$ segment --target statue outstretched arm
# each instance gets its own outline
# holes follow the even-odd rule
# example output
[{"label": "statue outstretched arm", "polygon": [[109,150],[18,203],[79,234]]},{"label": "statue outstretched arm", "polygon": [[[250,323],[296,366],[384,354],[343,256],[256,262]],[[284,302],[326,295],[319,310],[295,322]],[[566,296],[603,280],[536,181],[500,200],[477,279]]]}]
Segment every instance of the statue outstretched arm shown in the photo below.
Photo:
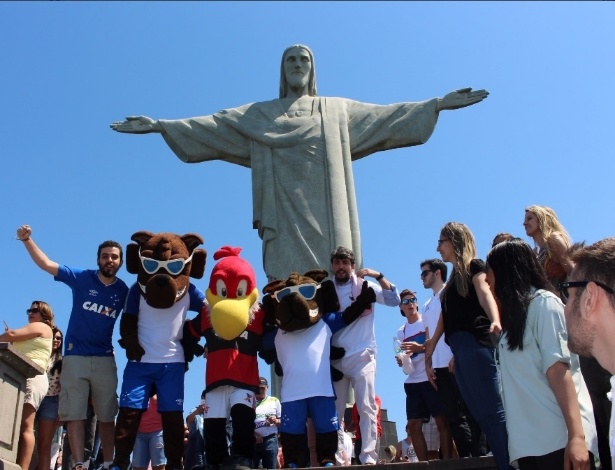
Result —
[{"label": "statue outstretched arm", "polygon": [[125,121],[118,121],[114,122],[109,126],[115,131],[123,133],[141,134],[154,133],[162,133],[162,128],[158,121],[152,119],[146,116],[128,116]]},{"label": "statue outstretched arm", "polygon": [[438,98],[437,111],[446,110],[453,110],[473,105],[485,99],[489,95],[488,91],[483,89],[474,91],[470,88],[463,88],[449,93],[442,98]]}]

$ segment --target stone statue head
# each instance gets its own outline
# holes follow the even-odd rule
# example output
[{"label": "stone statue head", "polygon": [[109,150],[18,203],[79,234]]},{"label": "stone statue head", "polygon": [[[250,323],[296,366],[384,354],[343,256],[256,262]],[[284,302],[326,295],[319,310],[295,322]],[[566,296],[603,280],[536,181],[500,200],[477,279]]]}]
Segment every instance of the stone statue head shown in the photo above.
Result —
[{"label": "stone statue head", "polygon": [[291,49],[300,48],[304,50],[309,54],[311,65],[311,67],[308,85],[308,94],[311,96],[317,96],[316,78],[314,56],[312,51],[308,46],[301,44],[295,44],[286,48],[282,56],[280,72],[280,92],[279,97],[282,98],[286,97],[288,93],[288,84],[286,78],[284,66],[284,62],[286,55]]}]

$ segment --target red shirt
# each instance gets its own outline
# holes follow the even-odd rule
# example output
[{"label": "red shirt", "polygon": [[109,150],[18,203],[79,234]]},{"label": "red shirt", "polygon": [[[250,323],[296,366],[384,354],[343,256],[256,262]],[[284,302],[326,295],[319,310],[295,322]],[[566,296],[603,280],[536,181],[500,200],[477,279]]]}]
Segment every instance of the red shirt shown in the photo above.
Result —
[{"label": "red shirt", "polygon": [[[355,435],[356,439],[361,439],[358,410],[356,401],[352,408],[352,415],[351,420],[354,426],[355,430]],[[378,437],[382,437],[381,415],[381,411],[382,403],[380,397],[376,394],[375,399],[377,410],[377,433]]]},{"label": "red shirt", "polygon": [[197,338],[204,336],[206,340],[207,354],[206,381],[206,393],[224,384],[257,392],[259,384],[259,376],[257,354],[260,344],[260,339],[263,333],[264,311],[260,308],[255,311],[253,319],[244,331],[236,338],[230,341],[224,340],[216,335],[211,324],[208,307],[204,306],[201,314],[194,319],[189,321],[190,332]]},{"label": "red shirt", "polygon": [[139,432],[146,433],[158,432],[162,430],[162,419],[157,407],[157,401],[150,397],[148,408],[142,415],[142,416],[139,428]]}]

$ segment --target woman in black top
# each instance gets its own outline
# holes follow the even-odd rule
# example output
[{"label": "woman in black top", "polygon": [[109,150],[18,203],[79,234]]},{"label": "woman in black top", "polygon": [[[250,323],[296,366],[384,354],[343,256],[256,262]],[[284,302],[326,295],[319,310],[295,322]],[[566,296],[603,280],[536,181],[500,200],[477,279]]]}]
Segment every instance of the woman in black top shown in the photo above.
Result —
[{"label": "woman in black top", "polygon": [[471,413],[485,433],[490,447],[499,469],[510,469],[505,416],[499,389],[495,359],[495,347],[501,328],[497,306],[486,280],[485,263],[476,257],[475,241],[472,233],[465,224],[450,222],[443,227],[440,234],[437,251],[441,254],[442,260],[453,265],[452,275],[441,295],[442,313],[436,330],[425,344],[428,372],[431,368],[431,355],[436,344],[443,333],[454,355],[455,377],[463,398]]}]

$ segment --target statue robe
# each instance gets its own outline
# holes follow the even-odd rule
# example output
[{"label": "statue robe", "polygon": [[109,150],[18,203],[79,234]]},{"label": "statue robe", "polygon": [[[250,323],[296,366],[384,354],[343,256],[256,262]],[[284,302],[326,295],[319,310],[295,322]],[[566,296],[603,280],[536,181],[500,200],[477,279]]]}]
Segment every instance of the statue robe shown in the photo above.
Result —
[{"label": "statue robe", "polygon": [[313,97],[311,112],[300,116],[287,116],[280,100],[260,102],[218,112],[212,115],[178,120],[159,120],[165,142],[182,161],[191,163],[218,159],[252,168],[253,224],[263,242],[263,267],[269,279],[285,279],[291,271],[303,273],[314,268],[329,269],[331,251],[339,245],[352,249],[355,253],[357,269],[362,266],[359,223],[351,162],[378,151],[423,144],[429,139],[437,123],[436,99],[421,102],[384,105],[368,104],[342,98]]}]

